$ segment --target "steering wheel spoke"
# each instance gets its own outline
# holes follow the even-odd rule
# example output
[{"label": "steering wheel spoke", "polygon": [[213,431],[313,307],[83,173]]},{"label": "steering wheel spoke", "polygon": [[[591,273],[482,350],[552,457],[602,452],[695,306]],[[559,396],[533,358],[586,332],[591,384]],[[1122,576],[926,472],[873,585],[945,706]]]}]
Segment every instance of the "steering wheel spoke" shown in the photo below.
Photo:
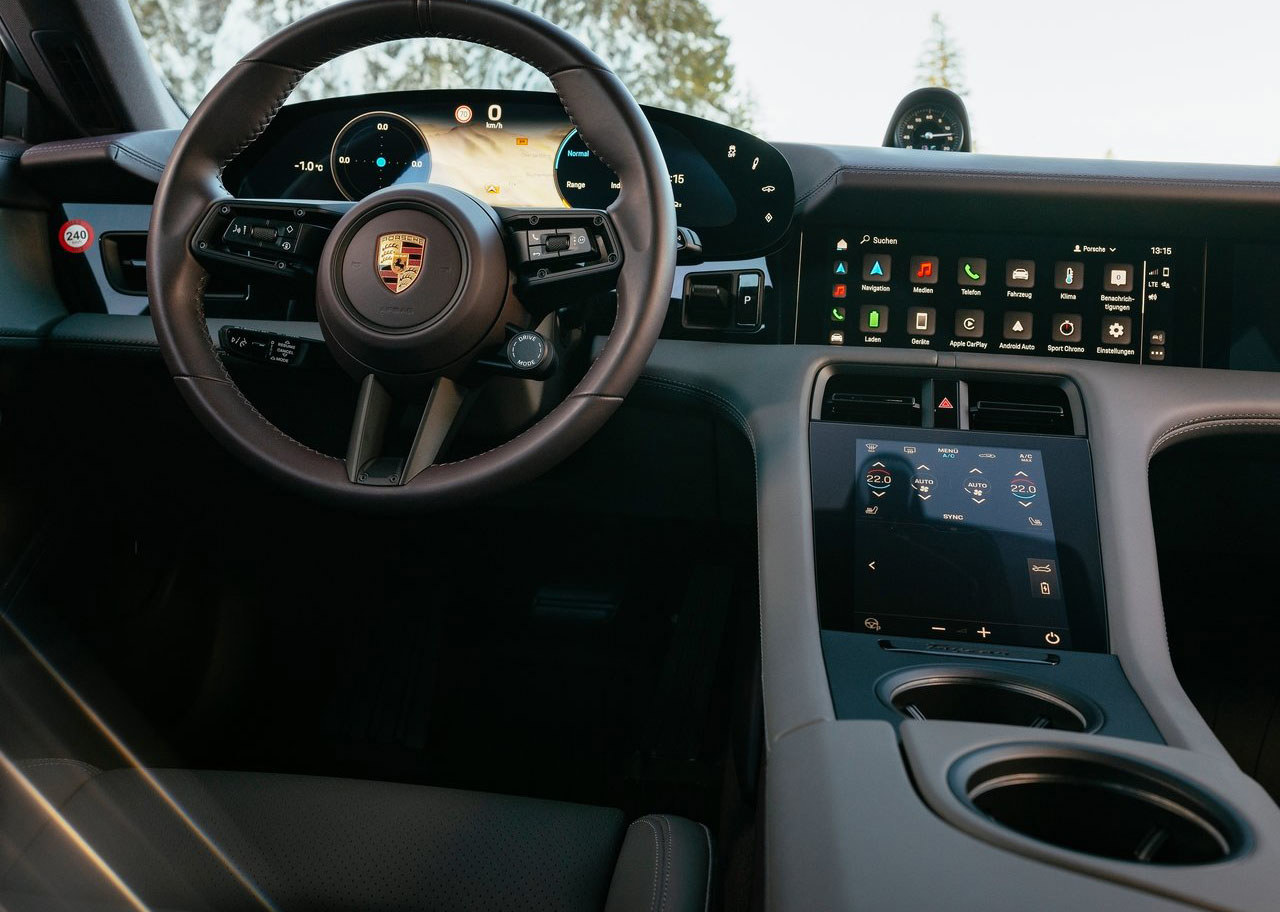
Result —
[{"label": "steering wheel spoke", "polygon": [[563,301],[566,296],[615,289],[623,258],[617,232],[610,214],[603,210],[530,210],[498,209],[507,235],[508,249],[521,300],[535,312]]},{"label": "steering wheel spoke", "polygon": [[[354,484],[376,486],[403,486],[432,465],[454,436],[472,398],[472,392],[444,376],[436,380],[425,402],[400,404],[374,375],[367,375],[362,383],[353,421],[346,459],[348,479]],[[394,447],[395,430],[401,425],[406,414],[418,414],[418,422],[404,455],[387,454],[387,450]]]},{"label": "steering wheel spoke", "polygon": [[192,237],[191,252],[207,269],[234,267],[295,279],[306,279],[314,276],[319,258],[332,228],[352,204],[344,202],[306,202],[271,200],[243,200],[227,197],[211,203]]}]

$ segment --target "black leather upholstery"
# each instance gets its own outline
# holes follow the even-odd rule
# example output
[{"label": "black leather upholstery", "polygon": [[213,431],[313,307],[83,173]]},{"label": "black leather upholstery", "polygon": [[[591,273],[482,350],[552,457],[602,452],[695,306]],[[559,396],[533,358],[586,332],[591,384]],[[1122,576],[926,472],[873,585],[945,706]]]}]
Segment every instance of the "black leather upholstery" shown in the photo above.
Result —
[{"label": "black leather upholstery", "polygon": [[41,759],[9,770],[0,811],[0,906],[7,908],[137,908],[125,890],[148,909],[227,910],[581,910],[690,912],[705,909],[710,867],[710,839],[703,827],[675,817],[644,817],[625,831],[622,813],[614,809],[418,786],[298,776],[221,772],[100,770],[74,761]]},{"label": "black leather upholstery", "polygon": [[706,908],[709,902],[711,850],[709,832],[702,826],[684,819],[662,815],[649,815],[636,821],[628,828],[614,873],[604,912],[671,912]]}]

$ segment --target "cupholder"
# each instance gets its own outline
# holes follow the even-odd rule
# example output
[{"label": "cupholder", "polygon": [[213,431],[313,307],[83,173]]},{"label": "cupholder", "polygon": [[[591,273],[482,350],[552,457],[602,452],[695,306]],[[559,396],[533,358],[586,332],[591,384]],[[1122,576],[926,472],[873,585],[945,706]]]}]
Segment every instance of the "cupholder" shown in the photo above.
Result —
[{"label": "cupholder", "polygon": [[1035,683],[1017,678],[967,670],[955,670],[942,673],[911,672],[893,676],[880,687],[882,696],[892,707],[909,718],[1002,724],[1074,732],[1094,731],[1101,723],[1101,714],[1091,702],[1079,696],[1055,693]]},{"label": "cupholder", "polygon": [[1021,834],[1058,847],[1100,857],[1143,864],[1196,865],[1222,861],[1239,851],[1243,841],[1242,830],[1229,813],[1196,787],[1164,772],[1127,758],[1049,746],[1035,746],[1035,753],[1009,748],[988,750],[961,760],[952,771],[952,788],[972,809],[1000,825]]}]

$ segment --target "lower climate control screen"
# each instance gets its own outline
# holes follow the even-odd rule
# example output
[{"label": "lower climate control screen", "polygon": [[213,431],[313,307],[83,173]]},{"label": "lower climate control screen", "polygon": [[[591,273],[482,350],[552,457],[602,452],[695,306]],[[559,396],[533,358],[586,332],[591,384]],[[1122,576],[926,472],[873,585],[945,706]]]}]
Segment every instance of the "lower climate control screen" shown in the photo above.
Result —
[{"label": "lower climate control screen", "polygon": [[853,229],[806,233],[797,339],[802,343],[873,347],[930,348],[941,351],[1045,355],[1136,363],[1175,363],[1175,299],[1179,269],[1175,245],[1091,237],[1051,238]]},{"label": "lower climate control screen", "polygon": [[887,428],[863,428],[854,436],[847,427],[818,422],[813,428],[815,519],[820,593],[824,626],[872,634],[1064,649],[1101,648],[1096,533],[1086,443],[1076,440],[1001,440],[998,435],[910,432],[910,437],[893,435]]}]

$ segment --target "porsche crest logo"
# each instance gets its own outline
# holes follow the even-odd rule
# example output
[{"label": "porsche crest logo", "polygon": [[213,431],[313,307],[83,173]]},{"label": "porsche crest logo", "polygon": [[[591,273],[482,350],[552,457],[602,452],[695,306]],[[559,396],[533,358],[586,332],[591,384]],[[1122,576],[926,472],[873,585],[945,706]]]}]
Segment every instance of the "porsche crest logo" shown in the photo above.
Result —
[{"label": "porsche crest logo", "polygon": [[420,276],[424,263],[427,243],[425,237],[407,233],[392,233],[381,235],[377,241],[377,272],[385,287],[394,294],[400,294],[409,289]]}]

